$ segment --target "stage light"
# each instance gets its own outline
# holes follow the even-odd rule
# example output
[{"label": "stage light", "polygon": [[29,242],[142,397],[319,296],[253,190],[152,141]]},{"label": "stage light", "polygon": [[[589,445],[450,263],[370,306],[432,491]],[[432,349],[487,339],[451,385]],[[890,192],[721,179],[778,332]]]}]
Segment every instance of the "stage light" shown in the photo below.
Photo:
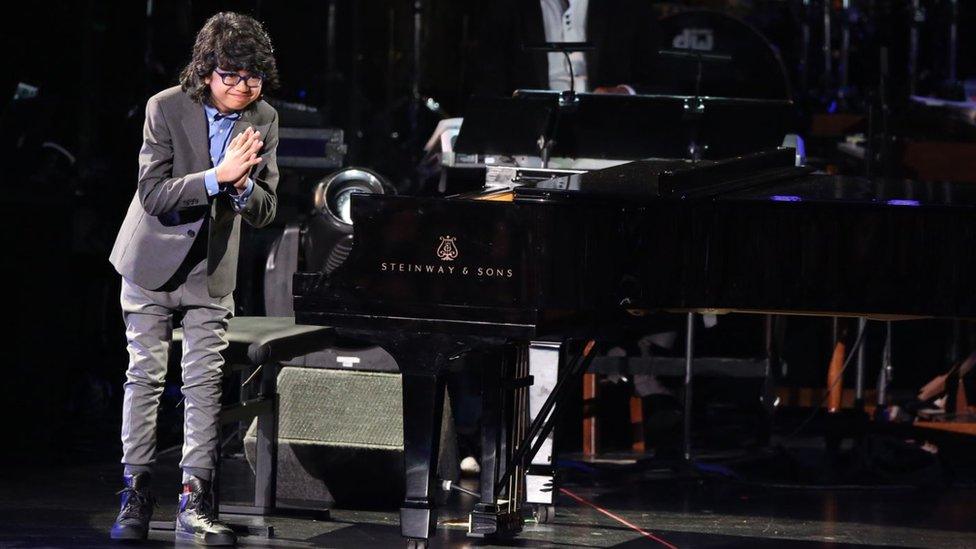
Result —
[{"label": "stage light", "polygon": [[373,171],[363,168],[349,167],[323,177],[316,185],[314,192],[314,209],[317,214],[307,219],[302,229],[301,241],[307,269],[331,273],[343,263],[352,249],[353,237],[353,221],[351,215],[352,196],[356,194],[396,194],[394,188],[385,178]]},{"label": "stage light", "polygon": [[353,195],[358,193],[371,194],[393,194],[393,188],[383,177],[370,170],[362,168],[346,168],[329,175],[322,179],[316,186],[314,194],[314,205],[317,211],[330,218],[336,226],[345,232],[350,232],[353,222],[351,216],[351,199]]}]

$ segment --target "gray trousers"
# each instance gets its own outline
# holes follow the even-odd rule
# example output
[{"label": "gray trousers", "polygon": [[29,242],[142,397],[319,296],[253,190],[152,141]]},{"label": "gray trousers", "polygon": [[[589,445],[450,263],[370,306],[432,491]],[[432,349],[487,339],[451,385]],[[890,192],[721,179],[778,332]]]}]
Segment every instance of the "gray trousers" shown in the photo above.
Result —
[{"label": "gray trousers", "polygon": [[121,437],[123,452],[122,462],[126,467],[127,474],[150,470],[155,458],[157,411],[164,385],[174,312],[183,311],[182,391],[184,396],[184,440],[180,465],[184,472],[210,480],[217,460],[219,417],[223,360],[220,353],[227,347],[226,330],[233,311],[233,295],[213,299],[207,291],[206,259],[192,269],[184,283],[172,291],[155,291],[147,290],[122,278],[121,303],[126,330],[129,360],[124,387]]}]

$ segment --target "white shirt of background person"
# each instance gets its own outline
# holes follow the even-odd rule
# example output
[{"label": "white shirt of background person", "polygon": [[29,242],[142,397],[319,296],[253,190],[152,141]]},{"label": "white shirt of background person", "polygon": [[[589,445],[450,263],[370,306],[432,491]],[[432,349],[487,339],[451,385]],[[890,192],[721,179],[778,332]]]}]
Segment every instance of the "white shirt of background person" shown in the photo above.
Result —
[{"label": "white shirt of background person", "polygon": [[[586,19],[589,0],[540,0],[546,41],[551,42],[586,42]],[[569,68],[564,54],[549,52],[548,57],[549,88],[553,90],[570,90]],[[574,89],[578,92],[589,91],[586,63],[583,52],[571,52],[570,56],[574,77]]]}]

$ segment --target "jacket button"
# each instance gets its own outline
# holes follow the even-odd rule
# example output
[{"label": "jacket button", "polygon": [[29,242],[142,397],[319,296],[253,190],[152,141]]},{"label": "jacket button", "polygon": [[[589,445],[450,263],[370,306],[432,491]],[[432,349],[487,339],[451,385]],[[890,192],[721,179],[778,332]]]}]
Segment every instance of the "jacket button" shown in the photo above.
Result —
[{"label": "jacket button", "polygon": [[188,236],[193,237],[196,235],[195,231],[191,229],[192,230],[188,230],[187,233]]}]

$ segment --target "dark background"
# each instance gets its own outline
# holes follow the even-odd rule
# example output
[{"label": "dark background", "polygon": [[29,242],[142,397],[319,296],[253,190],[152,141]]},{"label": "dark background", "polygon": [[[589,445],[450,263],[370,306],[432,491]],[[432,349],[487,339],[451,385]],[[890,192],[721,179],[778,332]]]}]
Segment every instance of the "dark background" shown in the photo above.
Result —
[{"label": "dark background", "polygon": [[[5,284],[4,331],[8,339],[0,352],[0,460],[52,464],[83,459],[117,459],[118,416],[126,357],[118,300],[119,278],[106,259],[135,184],[145,100],[171,84],[189,57],[194,34],[208,17],[223,9],[247,13],[266,23],[274,44],[283,86],[272,97],[319,108],[325,126],[346,130],[347,164],[372,167],[404,187],[412,183],[419,149],[438,117],[424,110],[418,131],[410,133],[408,119],[412,75],[413,2],[405,0],[179,1],[155,1],[149,18],[146,1],[56,1],[22,3],[4,17],[4,59],[0,76],[0,217],[6,225],[0,245]],[[425,0],[423,4],[422,62],[418,75],[421,94],[438,100],[444,116],[461,116],[478,68],[481,1]],[[656,11],[664,14],[687,6],[722,8],[755,24],[779,48],[806,115],[836,107],[819,86],[814,66],[806,88],[798,88],[799,2],[657,2]],[[870,2],[878,18],[856,23],[852,80],[860,89],[870,89],[877,81],[876,49],[880,43],[891,45],[895,87],[900,86],[907,30],[901,2]],[[904,323],[900,357],[903,367],[896,384],[915,388],[945,364],[950,330],[944,321]],[[821,380],[829,349],[828,327],[821,321],[796,321],[797,352],[817,368],[810,379]],[[935,54],[944,48],[944,34],[930,33],[923,37],[924,85],[935,90],[945,71]],[[962,77],[973,73],[972,14],[964,5],[960,55]],[[39,94],[26,109],[12,109],[10,101],[19,82],[38,87]],[[164,396],[163,417],[177,417],[178,385],[172,385]],[[329,6],[336,9],[337,33],[329,49],[325,24]],[[73,164],[49,144],[71,153]],[[164,439],[178,440],[178,433],[162,433]],[[798,379],[799,384],[816,385],[817,381]]]}]

